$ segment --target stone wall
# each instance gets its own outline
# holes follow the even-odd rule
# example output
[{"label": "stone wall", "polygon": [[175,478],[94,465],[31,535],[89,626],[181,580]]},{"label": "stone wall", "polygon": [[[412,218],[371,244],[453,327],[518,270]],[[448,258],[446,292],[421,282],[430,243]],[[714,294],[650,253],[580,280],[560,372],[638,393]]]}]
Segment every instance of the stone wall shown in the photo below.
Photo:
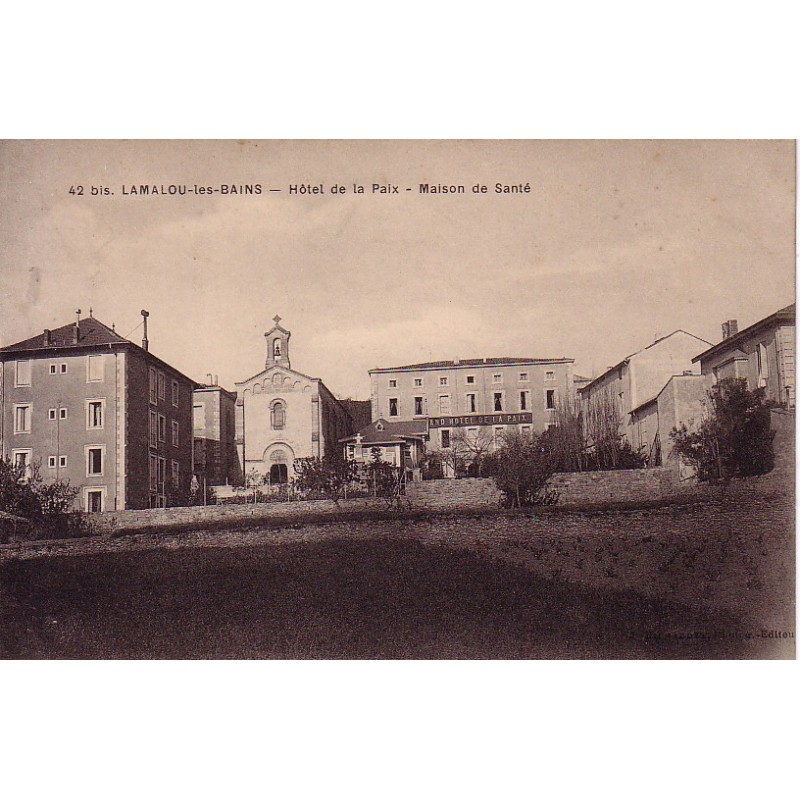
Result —
[{"label": "stone wall", "polygon": [[[679,480],[674,470],[666,468],[555,474],[547,486],[559,493],[559,504],[591,504],[595,503],[653,501],[693,489],[693,482]],[[500,503],[500,494],[493,479],[475,479],[422,481],[408,485],[407,494],[412,504],[433,508],[460,509],[488,507],[497,507]]]},{"label": "stone wall", "polygon": [[499,507],[500,496],[493,479],[466,478],[464,479],[445,479],[425,481],[419,481],[407,484],[407,496],[413,505],[420,505],[425,507],[454,509],[461,508]]},{"label": "stone wall", "polygon": [[315,520],[345,512],[374,510],[379,504],[373,499],[341,500],[339,508],[331,501],[326,500],[261,503],[246,505],[222,505],[121,511],[92,514],[90,518],[94,533],[100,534],[123,530],[135,530],[156,527],[166,527],[235,526],[239,524],[249,524],[256,520],[283,522],[290,524],[294,521]]},{"label": "stone wall", "polygon": [[665,467],[660,468],[586,472],[580,473],[562,473],[552,476],[548,486],[558,492],[560,504],[654,501],[692,489],[695,484],[691,481],[681,481],[673,469]]}]

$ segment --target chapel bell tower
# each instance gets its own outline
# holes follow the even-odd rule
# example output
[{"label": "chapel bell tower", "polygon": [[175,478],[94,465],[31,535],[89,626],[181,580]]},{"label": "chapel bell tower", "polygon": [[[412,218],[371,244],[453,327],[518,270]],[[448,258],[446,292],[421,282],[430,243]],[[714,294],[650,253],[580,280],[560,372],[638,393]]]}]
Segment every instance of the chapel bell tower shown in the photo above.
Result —
[{"label": "chapel bell tower", "polygon": [[267,343],[267,355],[265,364],[265,368],[269,368],[275,366],[282,366],[288,369],[291,368],[289,357],[289,341],[291,333],[280,325],[281,317],[277,315],[273,319],[275,324],[273,328],[266,333],[265,336]]}]

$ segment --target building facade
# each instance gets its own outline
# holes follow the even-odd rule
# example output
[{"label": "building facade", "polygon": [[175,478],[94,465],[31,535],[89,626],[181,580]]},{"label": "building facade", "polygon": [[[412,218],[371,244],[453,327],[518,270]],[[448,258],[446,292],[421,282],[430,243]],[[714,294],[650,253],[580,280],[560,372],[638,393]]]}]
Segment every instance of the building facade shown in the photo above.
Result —
[{"label": "building facade", "polygon": [[507,431],[518,430],[523,433],[541,432],[555,424],[555,415],[560,404],[574,399],[573,359],[501,358],[464,360],[431,362],[370,370],[373,421],[382,419],[388,422],[424,421],[428,431],[427,449],[434,451],[449,450],[456,437],[465,437],[475,441],[487,438],[495,448]]},{"label": "building facade", "polygon": [[264,370],[237,384],[236,419],[236,443],[240,467],[245,478],[254,470],[272,484],[285,483],[294,476],[294,459],[308,457],[323,457],[341,452],[340,439],[354,432],[352,420],[347,410],[318,377],[314,378],[292,369],[289,354],[290,331],[280,326],[280,317],[275,316],[275,326],[266,333],[267,353]]},{"label": "building facade", "polygon": [[648,432],[642,433],[641,413],[634,413],[638,409],[649,406],[656,399],[673,376],[700,375],[700,369],[692,363],[694,356],[710,343],[685,331],[679,330],[657,340],[647,347],[632,354],[594,379],[579,390],[582,411],[586,419],[599,408],[615,408],[621,435],[637,450],[642,443],[650,454],[655,448]]},{"label": "building facade", "polygon": [[141,348],[91,316],[0,349],[0,442],[3,456],[24,467],[37,464],[44,480],[65,480],[80,489],[77,506],[86,511],[137,509],[177,503],[187,494],[192,474],[192,380],[150,353],[146,330]]},{"label": "building facade", "polygon": [[235,419],[236,393],[228,391],[215,382],[210,385],[203,385],[194,389],[193,398],[194,473],[201,487],[227,485],[240,485],[242,480],[236,449]]},{"label": "building facade", "polygon": [[376,456],[383,462],[402,469],[410,480],[418,477],[422,459],[425,453],[425,443],[428,437],[427,421],[421,420],[393,423],[383,419],[379,419],[365,426],[356,433],[341,440],[344,447],[344,457],[362,467],[367,466],[374,461]]},{"label": "building facade", "polygon": [[730,320],[722,324],[722,341],[702,352],[693,359],[709,385],[726,378],[745,378],[749,389],[764,388],[767,399],[790,409],[795,408],[795,305],[791,304],[739,332],[736,320]]}]

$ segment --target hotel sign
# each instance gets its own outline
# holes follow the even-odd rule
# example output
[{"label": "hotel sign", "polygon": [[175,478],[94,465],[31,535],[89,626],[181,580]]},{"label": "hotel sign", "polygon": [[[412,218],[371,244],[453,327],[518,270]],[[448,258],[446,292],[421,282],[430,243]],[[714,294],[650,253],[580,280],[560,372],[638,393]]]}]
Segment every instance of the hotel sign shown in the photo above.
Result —
[{"label": "hotel sign", "polygon": [[428,418],[429,428],[446,428],[479,426],[502,425],[532,424],[532,413],[528,412],[506,413],[471,415],[455,416],[433,417]]}]

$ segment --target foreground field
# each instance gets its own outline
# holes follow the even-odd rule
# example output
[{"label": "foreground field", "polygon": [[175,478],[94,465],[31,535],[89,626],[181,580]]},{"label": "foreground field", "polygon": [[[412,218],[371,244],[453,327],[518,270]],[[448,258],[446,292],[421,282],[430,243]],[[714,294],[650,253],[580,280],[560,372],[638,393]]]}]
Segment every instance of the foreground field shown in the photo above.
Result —
[{"label": "foreground field", "polygon": [[173,534],[87,541],[70,554],[17,553],[0,564],[0,651],[5,658],[786,658],[794,657],[794,509],[790,496],[774,492],[743,502],[738,498],[638,512],[568,513],[553,511],[533,515],[453,516],[321,525],[279,530]]}]

